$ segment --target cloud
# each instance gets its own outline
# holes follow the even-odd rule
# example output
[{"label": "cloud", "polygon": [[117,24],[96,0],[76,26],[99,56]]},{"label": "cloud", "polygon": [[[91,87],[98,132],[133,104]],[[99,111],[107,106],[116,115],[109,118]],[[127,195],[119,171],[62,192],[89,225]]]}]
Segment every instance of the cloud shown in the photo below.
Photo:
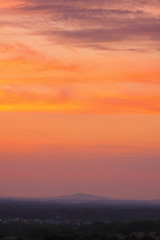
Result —
[{"label": "cloud", "polygon": [[156,96],[152,95],[148,96],[138,95],[129,95],[125,94],[124,96],[110,97],[95,97],[95,105],[94,103],[95,110],[104,112],[118,112],[116,113],[123,112],[130,112],[134,113],[139,112],[143,113],[152,112],[159,113],[160,111],[160,96]]},{"label": "cloud", "polygon": [[[56,4],[58,5],[62,4],[60,5],[81,6],[97,7],[101,6],[105,7],[106,6],[114,6],[119,7],[123,5],[124,6],[128,7],[132,6],[133,7],[140,6],[144,6],[148,5],[151,6],[156,5],[156,6],[160,5],[159,0],[152,0],[152,2],[149,0],[140,0],[137,2],[136,2],[133,0],[127,1],[129,0],[111,0],[113,1],[107,0],[98,0],[100,1],[94,0],[87,0],[89,1],[81,0],[69,0],[67,1],[63,0],[59,0],[58,2],[55,0],[24,0],[23,2],[31,4],[40,5]],[[12,1],[14,2],[16,0]]]},{"label": "cloud", "polygon": [[116,27],[112,29],[98,28],[94,28],[70,30],[49,31],[44,32],[44,35],[52,37],[54,39],[58,38],[59,42],[60,40],[64,43],[77,43],[83,44],[81,43],[88,44],[105,43],[116,42],[133,40],[137,41],[152,40],[156,40],[154,41],[160,40],[160,23],[156,22],[148,24],[148,26],[144,23],[142,23],[138,24],[138,21],[131,23],[125,25],[127,26],[122,26],[121,28]]},{"label": "cloud", "polygon": [[1,105],[18,105],[22,106],[26,104],[33,104],[46,105],[61,104],[69,102],[72,98],[73,92],[74,91],[73,87],[67,87],[63,86],[59,87],[53,85],[51,90],[48,86],[48,88],[44,86],[30,86],[10,85],[1,85],[0,88],[0,101]]},{"label": "cloud", "polygon": [[82,70],[82,68],[80,64],[72,63],[67,63],[53,57],[49,56],[41,51],[37,51],[24,44],[17,43],[13,44],[8,44],[1,42],[0,45],[0,65],[1,75],[3,75],[10,72],[10,73],[14,73],[15,75],[19,74],[19,75],[23,76],[25,71],[26,75],[29,71],[38,72],[59,71],[63,70],[64,71],[78,72]]},{"label": "cloud", "polygon": [[[109,97],[109,96],[103,97],[97,94],[91,92],[87,92],[82,94],[82,89],[74,87],[70,85],[66,86],[61,85],[61,86],[52,85],[48,87],[42,85],[36,86],[5,85],[1,85],[0,90],[0,100],[1,106],[5,107],[10,106],[11,109],[16,107],[20,110],[25,109],[29,110],[33,109],[34,110],[47,111],[48,109],[55,110],[72,112],[91,113],[101,113],[105,114],[110,113],[140,113],[151,113],[149,112],[160,113],[160,97],[151,94],[147,96],[140,94],[126,94]],[[81,93],[81,98],[79,97]]]},{"label": "cloud", "polygon": [[[125,49],[134,49],[135,45],[140,45],[137,49],[141,49],[143,45],[151,49],[157,48],[154,43],[160,40],[160,11],[158,11],[158,7],[160,6],[159,1],[155,0],[151,2],[141,0],[137,2],[124,0],[113,0],[115,1],[103,0],[98,1],[92,0],[88,1],[80,0],[75,1],[71,0],[66,1],[62,0],[58,1],[52,0],[42,1],[44,0],[35,0],[37,1],[30,0],[22,3],[18,2],[17,5],[11,8],[13,14],[19,14],[21,17],[21,22],[17,16],[17,21],[6,21],[5,25],[30,29],[30,33],[34,35],[41,35],[48,41],[51,43],[56,43],[80,47],[87,47],[104,51],[105,50],[110,50],[115,51],[111,44],[119,43],[119,50],[123,50],[122,43],[127,45]],[[24,17],[24,20],[22,16],[28,16],[28,18]]]}]

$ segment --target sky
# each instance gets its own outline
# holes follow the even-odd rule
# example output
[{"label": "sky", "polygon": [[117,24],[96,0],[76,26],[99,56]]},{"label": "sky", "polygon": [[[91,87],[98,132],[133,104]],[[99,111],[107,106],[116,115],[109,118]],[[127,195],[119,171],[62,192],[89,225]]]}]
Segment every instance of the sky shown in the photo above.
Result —
[{"label": "sky", "polygon": [[78,193],[80,192],[116,198],[129,199],[160,199],[160,88],[160,0],[87,0],[0,0],[0,196],[27,197],[47,197]]}]

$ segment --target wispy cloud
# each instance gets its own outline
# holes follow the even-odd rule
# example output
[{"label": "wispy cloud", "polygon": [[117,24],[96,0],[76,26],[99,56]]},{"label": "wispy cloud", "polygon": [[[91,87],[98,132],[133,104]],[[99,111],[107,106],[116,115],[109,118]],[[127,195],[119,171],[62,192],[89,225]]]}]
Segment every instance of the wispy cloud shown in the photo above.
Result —
[{"label": "wispy cloud", "polygon": [[[22,17],[20,22],[17,15],[17,20],[13,21],[6,20],[6,24],[17,27],[22,27],[27,28],[31,27],[32,34],[38,34],[45,37],[53,43],[67,44],[72,46],[85,47],[89,46],[99,50],[108,50],[108,48],[114,50],[114,48],[108,47],[108,45],[115,42],[120,44],[124,41],[130,50],[130,45],[145,45],[149,43],[151,49],[155,48],[155,42],[160,40],[160,36],[159,12],[156,7],[159,7],[159,2],[155,0],[151,2],[149,1],[138,1],[138,3],[134,1],[129,2],[125,0],[117,1],[75,1],[69,0],[68,2],[61,0],[57,3],[57,1],[42,1],[38,0],[36,1],[25,1],[22,3],[18,2],[17,5],[11,8],[12,14],[18,14]],[[8,10],[10,5],[8,3]]]},{"label": "wispy cloud", "polygon": [[[17,104],[21,108],[23,104],[30,105],[32,101],[35,103],[34,110],[39,105],[38,109],[44,110],[55,106],[82,112],[97,112],[101,113],[116,112],[152,112],[157,113],[159,110],[159,94],[153,92],[155,88],[152,86],[149,94],[145,94],[144,86],[139,85],[135,88],[140,88],[140,92],[137,96],[137,89],[133,92],[123,85],[128,83],[159,84],[159,78],[160,74],[159,67],[160,63],[158,58],[160,35],[160,20],[159,1],[139,1],[115,0],[111,1],[107,0],[76,0],[60,1],[50,0],[45,1],[41,0],[9,0],[0,5],[1,21],[1,33],[2,39],[0,45],[0,64],[1,104],[6,105],[10,105]],[[49,87],[54,92],[38,92],[41,85],[45,90],[45,86]],[[105,85],[103,89],[97,85]],[[4,84],[11,87],[4,88]],[[112,84],[112,89],[107,85]],[[116,84],[120,83],[120,87]]]},{"label": "wispy cloud", "polygon": [[139,94],[128,94],[126,93],[122,95],[120,93],[116,95],[110,96],[101,96],[101,92],[95,94],[95,93],[87,91],[85,92],[82,88],[74,86],[61,86],[51,85],[48,87],[42,85],[37,86],[29,85],[25,86],[15,85],[1,85],[0,90],[0,102],[3,110],[9,106],[11,109],[15,109],[15,107],[20,110],[27,109],[28,111],[31,107],[33,111],[34,110],[42,111],[58,109],[65,111],[67,110],[72,112],[91,113],[122,113],[126,112],[131,113],[136,113],[140,112],[147,113],[149,112],[156,113],[160,112],[160,96],[151,95],[151,94],[147,96]]}]

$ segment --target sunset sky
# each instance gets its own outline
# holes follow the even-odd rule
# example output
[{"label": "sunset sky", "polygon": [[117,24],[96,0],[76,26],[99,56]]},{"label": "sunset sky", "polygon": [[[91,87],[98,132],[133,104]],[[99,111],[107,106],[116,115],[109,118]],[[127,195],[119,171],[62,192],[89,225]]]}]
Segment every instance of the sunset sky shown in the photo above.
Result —
[{"label": "sunset sky", "polygon": [[38,197],[45,196],[55,196],[82,192],[116,198],[137,199],[160,199],[160,53],[160,0],[154,0],[40,0],[0,0],[0,196]]}]

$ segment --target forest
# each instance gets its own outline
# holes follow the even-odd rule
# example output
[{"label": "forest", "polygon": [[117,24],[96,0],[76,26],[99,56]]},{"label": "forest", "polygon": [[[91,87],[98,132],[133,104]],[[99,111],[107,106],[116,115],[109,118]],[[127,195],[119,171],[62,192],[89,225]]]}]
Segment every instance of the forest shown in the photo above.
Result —
[{"label": "forest", "polygon": [[0,240],[69,240],[118,240],[116,239],[125,240],[137,239],[150,240],[156,240],[160,239],[160,205],[153,206],[141,205],[117,205],[87,204],[60,204],[53,202],[18,201],[6,200],[0,200]]}]

